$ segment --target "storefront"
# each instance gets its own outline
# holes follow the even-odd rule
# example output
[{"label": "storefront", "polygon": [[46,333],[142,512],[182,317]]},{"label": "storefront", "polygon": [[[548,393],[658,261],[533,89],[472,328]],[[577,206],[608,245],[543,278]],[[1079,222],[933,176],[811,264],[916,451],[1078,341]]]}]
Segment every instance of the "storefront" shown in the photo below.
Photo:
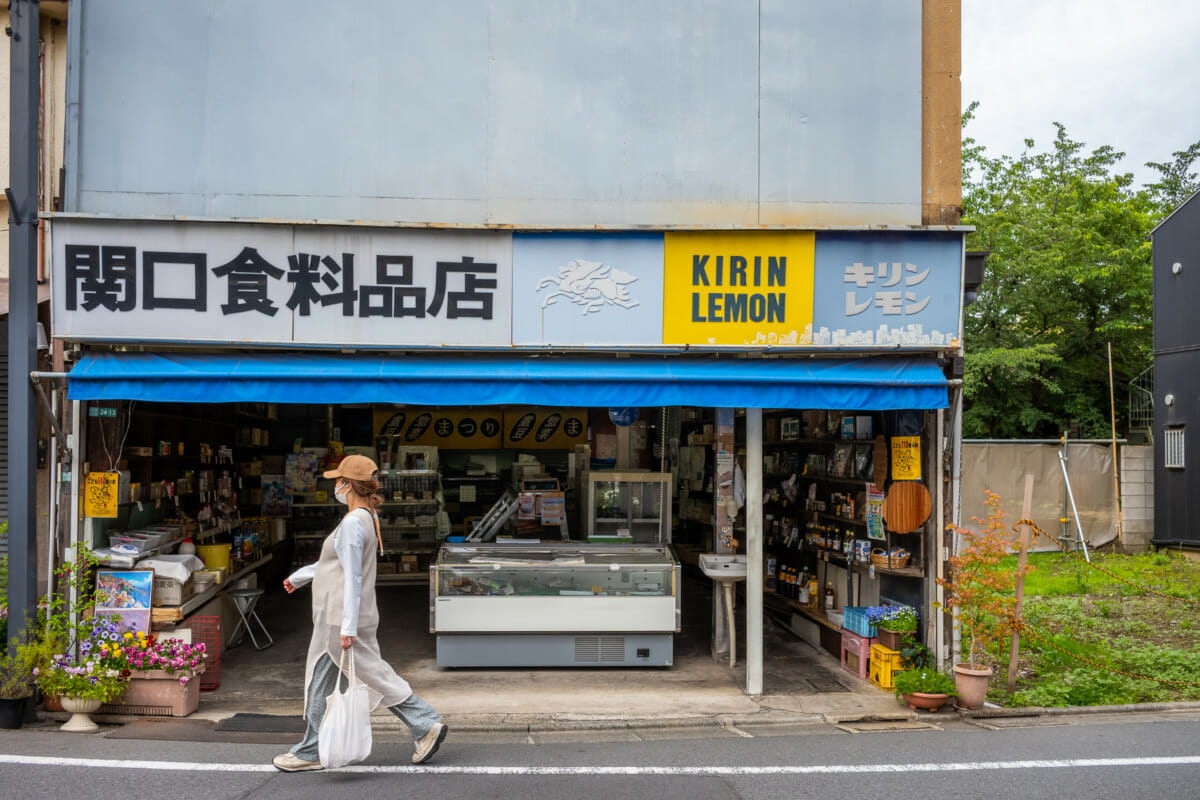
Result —
[{"label": "storefront", "polygon": [[[309,558],[338,515],[319,470],[345,452],[365,452],[385,467],[381,582],[430,582],[431,632],[443,666],[670,666],[670,638],[680,627],[681,574],[704,552],[745,554],[747,692],[762,691],[761,614],[772,613],[813,644],[835,650],[836,609],[892,601],[921,608],[926,642],[941,653],[947,640],[934,606],[941,534],[948,520],[956,385],[946,366],[961,355],[962,230],[537,232],[96,219],[59,215],[52,220],[54,333],[72,349],[68,411],[87,431],[64,488],[76,499],[91,482],[113,484],[116,507],[93,519],[73,503],[72,535],[102,550],[124,537],[145,552],[179,545],[169,537],[138,537],[137,531],[186,533],[202,548],[229,544],[229,564],[204,593],[182,584],[177,602],[154,609],[155,624],[172,627],[220,606],[223,588],[255,574],[264,587]],[[730,648],[723,615],[713,607],[714,653]],[[896,485],[918,499],[886,504]],[[123,556],[132,567],[148,552]]]}]

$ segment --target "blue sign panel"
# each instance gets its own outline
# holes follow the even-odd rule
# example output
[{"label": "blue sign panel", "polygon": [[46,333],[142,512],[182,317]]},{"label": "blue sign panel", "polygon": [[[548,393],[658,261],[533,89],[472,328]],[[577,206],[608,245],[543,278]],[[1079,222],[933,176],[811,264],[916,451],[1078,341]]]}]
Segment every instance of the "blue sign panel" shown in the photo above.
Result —
[{"label": "blue sign panel", "polygon": [[516,346],[580,346],[633,345],[662,346],[663,235],[659,233],[562,233],[518,233],[513,235],[513,307],[512,340]]},{"label": "blue sign panel", "polygon": [[852,233],[820,232],[815,244],[814,312],[810,343],[814,346],[877,347],[951,347],[961,340],[960,322],[962,261],[962,233]]}]

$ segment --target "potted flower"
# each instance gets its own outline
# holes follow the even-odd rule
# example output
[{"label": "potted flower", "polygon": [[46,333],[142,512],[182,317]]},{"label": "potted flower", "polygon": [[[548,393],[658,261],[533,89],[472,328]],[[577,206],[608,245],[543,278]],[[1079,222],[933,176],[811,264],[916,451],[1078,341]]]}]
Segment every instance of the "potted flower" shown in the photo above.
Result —
[{"label": "potted flower", "polygon": [[36,660],[33,649],[14,638],[0,652],[0,729],[13,729],[20,728],[23,722],[26,705],[34,691]]},{"label": "potted flower", "polygon": [[61,698],[64,709],[73,715],[60,729],[70,732],[92,732],[100,729],[89,717],[105,702],[120,697],[126,688],[126,682],[120,671],[102,663],[101,659],[83,655],[77,658],[70,654],[56,654],[47,667],[35,669],[38,686],[48,695],[55,695]]},{"label": "potted flower", "polygon": [[869,622],[876,626],[880,644],[892,650],[900,650],[903,640],[909,635],[916,633],[918,626],[918,619],[916,610],[909,606],[872,606],[867,608],[865,614]]},{"label": "potted flower", "polygon": [[957,694],[955,680],[949,676],[933,669],[914,669],[902,671],[896,674],[894,688],[896,696],[915,710],[920,709],[936,711],[952,696]]},{"label": "potted flower", "polygon": [[[1004,524],[1005,513],[1000,507],[1000,496],[990,491],[985,491],[985,502],[991,509],[986,520],[972,519],[984,526],[979,532],[956,528],[962,543],[959,553],[950,559],[950,577],[937,582],[949,589],[945,605],[953,611],[962,631],[967,650],[967,662],[953,665],[958,696],[957,705],[967,708],[981,708],[985,702],[988,679],[993,675],[993,668],[983,661],[991,649],[1010,632],[1015,609],[1015,583],[1020,570],[1014,566],[1010,571],[1001,567],[1002,559],[1014,549]],[[1032,565],[1026,565],[1024,572],[1032,571]]]},{"label": "potted flower", "polygon": [[114,658],[125,670],[129,680],[129,687],[121,703],[111,703],[103,709],[118,714],[130,706],[162,708],[174,716],[185,716],[197,710],[199,699],[199,676],[205,669],[207,654],[204,643],[193,644],[173,639],[165,639],[140,632],[123,632],[118,640],[101,649],[102,655],[107,658]]}]

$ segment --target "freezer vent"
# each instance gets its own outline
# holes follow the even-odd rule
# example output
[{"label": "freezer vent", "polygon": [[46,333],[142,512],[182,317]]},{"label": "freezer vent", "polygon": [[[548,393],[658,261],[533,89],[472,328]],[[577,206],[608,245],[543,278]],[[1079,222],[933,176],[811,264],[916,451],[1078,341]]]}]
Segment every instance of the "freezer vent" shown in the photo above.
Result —
[{"label": "freezer vent", "polygon": [[625,642],[624,637],[613,637],[581,636],[575,638],[575,663],[623,663],[625,659]]}]

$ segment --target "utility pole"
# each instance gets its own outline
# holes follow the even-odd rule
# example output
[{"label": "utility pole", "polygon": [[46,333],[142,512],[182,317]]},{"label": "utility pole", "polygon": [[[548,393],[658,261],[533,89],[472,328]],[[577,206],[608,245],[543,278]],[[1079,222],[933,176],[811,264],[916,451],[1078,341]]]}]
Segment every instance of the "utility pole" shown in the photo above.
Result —
[{"label": "utility pole", "polygon": [[38,217],[39,25],[37,0],[9,0],[10,73],[10,186],[5,188],[10,210],[9,227],[8,400],[8,545],[9,563],[8,584],[9,636],[20,635],[32,622],[36,607],[38,571],[37,562],[36,450],[37,410],[31,373],[36,370],[37,338],[37,235]]}]

